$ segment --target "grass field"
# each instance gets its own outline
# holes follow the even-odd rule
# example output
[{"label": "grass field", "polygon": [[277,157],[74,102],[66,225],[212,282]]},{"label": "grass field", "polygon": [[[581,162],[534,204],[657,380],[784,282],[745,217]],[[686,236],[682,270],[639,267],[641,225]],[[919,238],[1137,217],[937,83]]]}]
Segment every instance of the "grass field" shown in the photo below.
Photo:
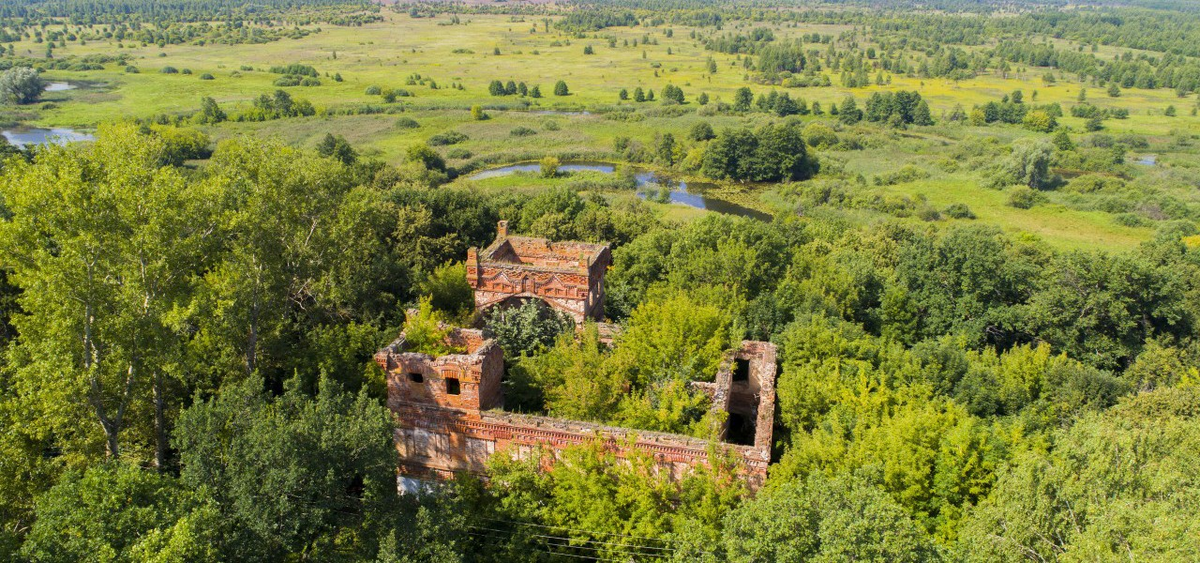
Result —
[{"label": "grass field", "polygon": [[[276,136],[299,145],[312,146],[327,133],[344,135],[360,152],[396,163],[410,145],[449,129],[465,133],[470,139],[453,147],[469,152],[469,158],[448,158],[450,165],[476,168],[491,163],[535,159],[550,153],[565,158],[611,157],[614,138],[621,136],[649,143],[657,133],[671,132],[681,140],[695,123],[704,120],[716,128],[769,121],[768,115],[700,117],[692,101],[683,115],[664,114],[656,102],[638,104],[639,121],[617,121],[598,113],[572,113],[581,109],[616,105],[620,88],[661,90],[667,83],[681,87],[691,101],[703,91],[714,100],[731,101],[736,90],[749,84],[756,94],[772,88],[748,83],[737,57],[706,51],[685,27],[635,28],[611,28],[584,39],[545,30],[541,19],[500,16],[460,16],[461,25],[449,25],[449,16],[418,19],[384,10],[385,21],[358,27],[327,26],[306,38],[255,45],[149,45],[94,42],[57,48],[56,56],[125,53],[140,71],[134,75],[113,64],[98,72],[49,71],[46,79],[71,81],[78,89],[45,94],[46,105],[21,108],[29,125],[87,128],[108,120],[195,111],[202,96],[212,96],[232,116],[261,94],[276,91],[269,66],[296,63],[312,65],[322,73],[322,86],[287,88],[294,97],[308,99],[321,109],[382,101],[364,91],[370,86],[405,88],[413,94],[392,105],[393,114],[297,118],[255,123],[226,123],[206,128],[215,140],[243,134]],[[1153,235],[1153,228],[1122,226],[1108,213],[1074,210],[1056,203],[1023,210],[1007,206],[1004,193],[981,187],[981,177],[970,171],[942,173],[934,163],[946,158],[955,142],[968,136],[995,136],[1003,144],[1032,133],[1013,127],[940,127],[912,129],[885,146],[833,153],[850,170],[869,178],[910,163],[932,172],[930,178],[891,186],[862,188],[888,194],[923,195],[934,207],[966,202],[982,222],[994,223],[1009,231],[1032,233],[1061,248],[1127,249]],[[837,86],[797,89],[788,92],[827,108],[851,93],[861,101],[875,90],[918,90],[930,105],[935,118],[961,104],[966,110],[1019,88],[1039,103],[1075,104],[1081,86],[1063,75],[1053,86],[1041,82],[1046,69],[1025,68],[1005,79],[991,74],[961,81],[894,77],[890,85],[848,89]],[[1106,121],[1111,134],[1132,133],[1146,136],[1159,164],[1137,172],[1149,176],[1167,174],[1171,167],[1200,167],[1193,149],[1170,149],[1168,141],[1200,131],[1200,119],[1189,114],[1194,101],[1179,99],[1170,90],[1125,90],[1120,98],[1108,98],[1101,88],[1090,87],[1087,99],[1098,106],[1128,108],[1130,119]],[[541,86],[542,99],[489,96],[486,85],[495,79]],[[836,35],[848,29],[844,26],[773,27],[777,36],[790,37],[813,32]],[[468,108],[473,104],[512,106],[529,101],[531,111],[488,109],[489,120],[472,121]],[[653,204],[674,217],[689,219],[704,212]],[[24,42],[15,44],[18,54],[44,53],[44,46]],[[560,79],[569,84],[570,96],[552,96],[553,84]],[[1083,131],[1083,119],[1066,116],[1059,121],[1075,131]],[[1174,195],[1196,203],[1195,188],[1180,187]],[[400,116],[416,119],[418,128],[397,127]],[[519,178],[486,189],[518,189]],[[705,60],[715,58],[719,72],[709,76]],[[168,65],[192,74],[163,74],[158,71]],[[513,136],[516,127],[532,128],[536,135]],[[1179,116],[1165,117],[1165,107],[1174,104]],[[763,25],[737,23],[726,31]],[[582,54],[589,44],[596,54]]]}]

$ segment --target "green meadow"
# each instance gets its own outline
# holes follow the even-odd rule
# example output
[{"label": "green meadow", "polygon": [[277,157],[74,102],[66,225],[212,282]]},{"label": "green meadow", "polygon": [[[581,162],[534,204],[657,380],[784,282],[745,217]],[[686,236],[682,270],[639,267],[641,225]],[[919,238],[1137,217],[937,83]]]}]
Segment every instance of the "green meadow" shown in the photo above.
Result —
[{"label": "green meadow", "polygon": [[[418,19],[384,9],[384,21],[356,27],[323,26],[309,37],[258,44],[154,45],[102,40],[56,48],[55,57],[125,53],[138,73],[112,63],[97,71],[47,71],[46,80],[71,82],[77,89],[45,93],[43,103],[6,116],[30,126],[91,128],[106,121],[195,112],[201,97],[213,97],[231,117],[250,106],[255,98],[278,90],[270,66],[297,63],[314,66],[320,73],[321,86],[285,88],[295,98],[309,99],[318,109],[317,116],[250,123],[229,122],[203,127],[215,141],[238,135],[275,136],[300,146],[313,146],[328,133],[344,136],[361,154],[395,163],[402,161],[407,148],[448,130],[468,136],[461,144],[434,147],[452,167],[468,171],[551,155],[564,159],[615,159],[614,141],[622,136],[649,145],[657,134],[669,132],[682,141],[695,124],[705,120],[715,128],[753,126],[776,119],[764,113],[703,115],[694,99],[703,92],[714,102],[732,102],[736,90],[747,85],[757,94],[780,88],[748,82],[740,57],[706,50],[686,26],[611,28],[583,37],[559,32],[539,17],[464,15],[453,25],[449,15]],[[893,75],[887,85],[847,89],[831,74],[833,86],[786,89],[790,95],[828,108],[851,94],[861,102],[874,91],[916,90],[928,102],[938,125],[888,133],[860,150],[817,151],[818,156],[868,180],[856,189],[866,194],[923,199],[939,209],[958,202],[969,205],[979,221],[1038,236],[1057,248],[1127,249],[1153,236],[1153,227],[1119,224],[1110,213],[1073,208],[1055,198],[1030,210],[1010,207],[1004,192],[988,188],[977,170],[946,171],[940,163],[953,158],[956,145],[966,138],[994,137],[1001,146],[1034,134],[1017,126],[946,125],[941,118],[961,105],[966,111],[1019,89],[1039,104],[1075,105],[1082,86],[1063,73],[1053,85],[1042,81],[1047,69],[1017,67],[1006,78],[987,73],[968,80],[922,79]],[[1119,98],[1109,98],[1102,88],[1088,87],[1087,100],[1098,106],[1128,109],[1129,118],[1106,120],[1106,133],[1143,135],[1150,145],[1125,157],[1131,162],[1153,153],[1154,166],[1134,166],[1132,181],[1172,185],[1172,171],[1200,166],[1194,149],[1171,141],[1200,131],[1200,118],[1191,115],[1192,101],[1177,98],[1171,90],[1125,89]],[[618,102],[618,91],[639,87],[657,92],[669,84],[683,88],[689,103],[670,109],[653,102]],[[818,25],[789,26],[736,22],[726,32],[768,26],[785,39],[813,32],[836,36],[852,29],[848,26]],[[730,187],[747,206],[766,211],[781,210],[775,186]],[[538,189],[554,182],[526,176],[477,183],[463,176],[455,183],[496,190]],[[492,80],[515,81],[541,88],[541,99],[490,96],[487,87]],[[875,186],[869,180],[907,164],[928,171],[929,177],[887,186]],[[366,90],[373,86],[406,90],[410,94],[389,105]],[[677,205],[651,204],[662,213],[685,220],[705,213]],[[388,113],[369,115],[329,115],[369,103],[384,107]],[[1194,188],[1170,187],[1171,196],[1193,203],[1199,200]],[[14,45],[18,54],[37,56],[45,47],[25,40]],[[1081,136],[1085,120],[1066,115],[1058,122]],[[553,85],[561,79],[570,87],[569,96],[553,96]],[[635,109],[632,119],[615,119],[618,104]],[[469,107],[484,105],[488,119],[473,121]],[[840,131],[870,135],[877,130],[860,124]],[[856,221],[880,220],[877,213],[851,213]],[[807,115],[802,120],[836,123],[836,117]],[[709,56],[718,63],[715,75],[706,71]],[[1169,105],[1178,107],[1175,118],[1163,114]],[[418,126],[398,124],[400,117],[415,120]],[[191,74],[159,72],[169,66]],[[518,127],[535,133],[513,134]]]}]

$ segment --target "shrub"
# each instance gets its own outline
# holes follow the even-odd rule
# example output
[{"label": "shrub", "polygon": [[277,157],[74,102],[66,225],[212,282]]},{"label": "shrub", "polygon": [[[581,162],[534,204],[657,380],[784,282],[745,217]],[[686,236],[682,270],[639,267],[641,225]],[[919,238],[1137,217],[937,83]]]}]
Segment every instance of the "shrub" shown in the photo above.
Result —
[{"label": "shrub", "polygon": [[176,74],[180,71],[172,66],[166,66],[160,69],[160,73],[165,74]]},{"label": "shrub", "polygon": [[813,122],[805,127],[802,134],[808,145],[814,148],[825,150],[832,148],[838,145],[839,140],[835,131],[829,126],[819,122]]},{"label": "shrub", "polygon": [[1046,201],[1046,197],[1042,193],[1027,186],[1017,186],[1010,189],[1008,200],[1008,205],[1021,209],[1029,209],[1037,205]]},{"label": "shrub", "polygon": [[315,78],[310,77],[306,77],[301,80],[299,84],[304,87],[309,87],[320,86],[321,84],[320,80]]},{"label": "shrub", "polygon": [[397,119],[394,123],[394,127],[401,129],[412,129],[420,127],[419,123],[414,119],[410,117],[402,117]]},{"label": "shrub", "polygon": [[547,156],[540,160],[540,173],[543,178],[552,178],[557,176],[560,163],[559,159],[553,156]]},{"label": "shrub", "polygon": [[448,131],[448,132],[437,134],[429,138],[428,144],[432,146],[444,146],[457,144],[466,140],[470,137],[462,133],[454,131]]},{"label": "shrub", "polygon": [[537,133],[535,130],[524,126],[520,126],[510,130],[510,136],[519,137],[523,137],[536,135]]},{"label": "shrub", "polygon": [[1066,191],[1078,193],[1091,193],[1105,191],[1110,192],[1119,191],[1125,188],[1126,184],[1124,180],[1114,177],[1096,174],[1086,174],[1072,179],[1062,188]]},{"label": "shrub", "polygon": [[365,95],[380,95],[382,91],[380,86],[374,85],[370,85],[365,90]]},{"label": "shrub", "polygon": [[279,87],[289,87],[298,86],[302,83],[300,77],[292,75],[282,76],[273,81],[273,85]]},{"label": "shrub", "polygon": [[199,76],[200,81],[201,80],[214,80],[215,78],[212,74],[208,73],[204,73]]},{"label": "shrub", "polygon": [[930,173],[911,164],[906,164],[899,169],[893,172],[883,174],[875,178],[875,185],[892,185],[909,182],[930,177]]},{"label": "shrub", "polygon": [[192,70],[188,68],[185,68],[181,70],[181,74],[186,75],[191,75],[193,74]]},{"label": "shrub", "polygon": [[947,207],[944,212],[946,216],[957,219],[976,219],[975,215],[966,204],[960,203],[954,203]]},{"label": "shrub", "polygon": [[451,149],[446,153],[448,158],[457,159],[470,159],[473,155],[470,151],[464,148],[456,147]]},{"label": "shrub", "polygon": [[446,340],[452,328],[444,325],[445,318],[439,311],[435,311],[432,305],[432,295],[421,298],[419,305],[419,314],[407,317],[404,326],[405,338],[408,349],[413,352],[427,354],[433,356],[440,356],[463,353],[464,349],[450,345]]},{"label": "shrub", "polygon": [[1148,225],[1148,222],[1142,217],[1134,213],[1122,213],[1114,216],[1114,220],[1117,224],[1128,227],[1143,227]]}]

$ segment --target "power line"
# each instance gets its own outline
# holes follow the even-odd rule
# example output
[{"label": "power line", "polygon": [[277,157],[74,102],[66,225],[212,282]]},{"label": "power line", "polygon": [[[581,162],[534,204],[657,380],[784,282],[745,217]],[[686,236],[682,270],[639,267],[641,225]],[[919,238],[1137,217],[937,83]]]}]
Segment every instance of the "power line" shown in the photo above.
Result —
[{"label": "power line", "polygon": [[[595,561],[600,561],[614,563],[624,563],[622,560],[600,557],[552,551],[544,549],[539,549],[535,546],[528,546],[531,550],[554,556],[560,556]],[[468,534],[492,539],[496,539],[496,536],[467,531]]]},{"label": "power line", "polygon": [[[649,550],[675,552],[675,548],[668,548],[629,543],[624,543],[608,542],[600,540],[588,538],[574,538],[561,536],[538,534],[531,534],[530,537],[560,540],[572,542],[580,541],[590,543],[616,547],[625,547],[642,550]],[[511,533],[510,531],[476,526],[471,526],[472,528],[506,533]],[[639,553],[639,555],[662,557],[661,555],[645,553]]]},{"label": "power line", "polygon": [[508,520],[495,518],[481,517],[481,519],[515,524],[572,531],[596,535],[609,535],[628,538],[667,543],[678,543],[678,540],[671,540],[663,538],[655,538],[622,534],[611,532],[592,531],[561,526],[556,526],[520,521]]},{"label": "power line", "polygon": [[[668,559],[675,550],[671,548],[667,548],[628,543],[609,542],[588,538],[574,538],[556,535],[540,534],[534,533],[526,537],[541,539],[549,547],[586,550],[601,554],[610,553],[615,555],[645,559]],[[473,529],[499,534],[514,535],[516,531],[478,526],[468,526]],[[486,537],[500,539],[500,536],[485,534],[474,534]],[[531,523],[513,522],[517,524],[533,524]],[[667,553],[654,553],[649,551],[658,551]]]}]

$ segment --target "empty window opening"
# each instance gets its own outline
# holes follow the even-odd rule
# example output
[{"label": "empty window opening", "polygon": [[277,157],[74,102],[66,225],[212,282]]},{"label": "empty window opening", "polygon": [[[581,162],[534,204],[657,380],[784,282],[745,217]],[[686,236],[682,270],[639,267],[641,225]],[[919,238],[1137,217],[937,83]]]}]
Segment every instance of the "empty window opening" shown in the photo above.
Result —
[{"label": "empty window opening", "polygon": [[753,422],[743,415],[736,413],[729,413],[728,420],[728,430],[726,434],[726,442],[739,445],[754,445],[755,441],[755,427]]},{"label": "empty window opening", "polygon": [[423,383],[423,374],[415,372],[411,372],[407,374],[407,376],[409,381],[415,383]]},{"label": "empty window opening", "polygon": [[747,359],[737,359],[735,362],[735,369],[732,378],[732,382],[749,381],[750,365],[750,361]]},{"label": "empty window opening", "polygon": [[459,395],[461,392],[460,383],[459,379],[455,378],[445,378],[446,390],[447,395]]}]

